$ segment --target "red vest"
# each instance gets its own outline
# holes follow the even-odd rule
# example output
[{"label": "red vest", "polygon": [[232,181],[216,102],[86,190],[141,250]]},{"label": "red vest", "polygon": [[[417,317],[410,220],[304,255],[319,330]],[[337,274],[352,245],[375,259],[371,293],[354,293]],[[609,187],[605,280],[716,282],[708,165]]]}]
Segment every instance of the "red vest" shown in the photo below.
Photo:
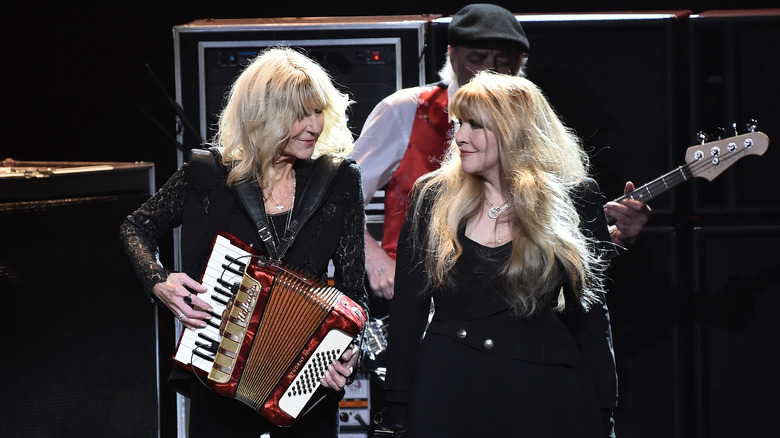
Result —
[{"label": "red vest", "polygon": [[408,146],[399,166],[388,183],[385,193],[385,215],[383,229],[382,247],[392,258],[396,258],[397,242],[411,198],[411,193],[415,181],[421,176],[440,167],[441,161],[449,143],[451,132],[451,125],[447,112],[448,99],[447,88],[436,85],[422,88]]}]

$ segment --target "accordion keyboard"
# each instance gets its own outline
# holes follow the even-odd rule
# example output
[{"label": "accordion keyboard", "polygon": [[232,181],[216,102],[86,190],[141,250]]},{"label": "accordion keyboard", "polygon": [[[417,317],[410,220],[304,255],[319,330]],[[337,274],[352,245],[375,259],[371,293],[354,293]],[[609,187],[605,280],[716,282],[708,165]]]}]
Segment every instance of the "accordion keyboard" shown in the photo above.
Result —
[{"label": "accordion keyboard", "polygon": [[179,364],[203,376],[207,375],[213,367],[215,355],[222,337],[219,330],[221,316],[226,307],[229,300],[242,280],[244,269],[250,258],[250,253],[235,245],[225,236],[217,235],[214,245],[201,281],[209,290],[198,297],[209,303],[213,310],[211,319],[205,328],[193,330],[185,327],[182,333],[174,358]]}]

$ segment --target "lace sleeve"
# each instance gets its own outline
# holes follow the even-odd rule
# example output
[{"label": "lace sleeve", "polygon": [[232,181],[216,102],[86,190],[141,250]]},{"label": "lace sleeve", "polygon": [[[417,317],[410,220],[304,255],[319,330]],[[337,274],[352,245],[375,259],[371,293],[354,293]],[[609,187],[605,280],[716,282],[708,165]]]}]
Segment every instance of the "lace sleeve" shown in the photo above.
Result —
[{"label": "lace sleeve", "polygon": [[364,282],[365,268],[364,223],[365,218],[362,189],[359,168],[353,164],[346,173],[349,186],[344,188],[342,201],[344,210],[344,218],[338,247],[333,259],[334,265],[334,279],[336,287],[368,311],[368,297]]},{"label": "lace sleeve", "polygon": [[188,179],[184,168],[177,170],[161,189],[135,211],[127,217],[120,227],[120,240],[136,274],[144,290],[153,302],[157,302],[152,292],[154,285],[165,281],[172,270],[165,269],[159,259],[158,242],[173,229],[181,224],[182,213]]}]

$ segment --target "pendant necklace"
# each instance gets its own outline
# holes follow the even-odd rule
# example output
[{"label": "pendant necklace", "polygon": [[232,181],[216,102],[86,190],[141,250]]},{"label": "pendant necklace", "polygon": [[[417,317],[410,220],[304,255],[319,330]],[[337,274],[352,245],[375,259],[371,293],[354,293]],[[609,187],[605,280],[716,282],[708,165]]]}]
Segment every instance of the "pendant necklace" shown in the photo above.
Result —
[{"label": "pendant necklace", "polygon": [[[269,190],[269,196],[270,200],[274,203],[276,210],[280,212],[285,208],[283,204],[278,203],[273,196],[273,190]],[[292,187],[293,196],[291,205],[291,209],[294,203],[296,185],[296,181],[294,178],[294,172],[293,174],[293,189]]]},{"label": "pendant necklace", "polygon": [[286,223],[284,231],[284,234],[279,234],[274,223],[274,220],[266,214],[266,218],[271,228],[276,242],[279,243],[285,238],[289,229],[291,223],[292,213],[292,208],[286,212],[287,219],[286,217]]},{"label": "pendant necklace", "polygon": [[508,201],[504,202],[504,204],[500,206],[495,206],[486,199],[485,200],[489,207],[488,212],[488,216],[492,219],[498,219],[498,215],[504,211],[509,207]]},{"label": "pendant necklace", "polygon": [[496,220],[494,228],[494,238],[497,244],[501,244],[502,242],[500,231],[500,222],[497,220],[500,214],[505,211],[509,208],[509,200],[505,201],[502,205],[498,206],[494,206],[486,197],[485,200],[489,208],[487,213],[490,218]]},{"label": "pendant necklace", "polygon": [[[285,238],[290,227],[295,200],[296,180],[293,180],[292,198],[289,210],[285,213],[287,213],[286,223],[283,235],[277,232],[274,222],[269,216],[266,211],[266,218],[273,232],[276,241],[281,243],[281,241]],[[278,203],[274,200],[271,194],[271,199],[274,204],[276,209],[280,210],[284,209],[284,205]]]}]

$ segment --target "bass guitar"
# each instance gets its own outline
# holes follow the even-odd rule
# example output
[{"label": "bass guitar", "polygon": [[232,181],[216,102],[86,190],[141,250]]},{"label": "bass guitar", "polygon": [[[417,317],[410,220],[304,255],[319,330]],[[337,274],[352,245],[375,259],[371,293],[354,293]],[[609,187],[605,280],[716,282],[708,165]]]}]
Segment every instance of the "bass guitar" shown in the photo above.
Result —
[{"label": "bass guitar", "polygon": [[[685,164],[624,195],[613,200],[613,202],[619,202],[625,199],[632,199],[641,201],[645,203],[674,187],[695,177],[700,177],[711,181],[740,159],[749,155],[763,155],[769,147],[769,138],[763,132],[756,131],[689,147],[686,153]],[[608,218],[608,224],[614,224],[614,218]]]}]

